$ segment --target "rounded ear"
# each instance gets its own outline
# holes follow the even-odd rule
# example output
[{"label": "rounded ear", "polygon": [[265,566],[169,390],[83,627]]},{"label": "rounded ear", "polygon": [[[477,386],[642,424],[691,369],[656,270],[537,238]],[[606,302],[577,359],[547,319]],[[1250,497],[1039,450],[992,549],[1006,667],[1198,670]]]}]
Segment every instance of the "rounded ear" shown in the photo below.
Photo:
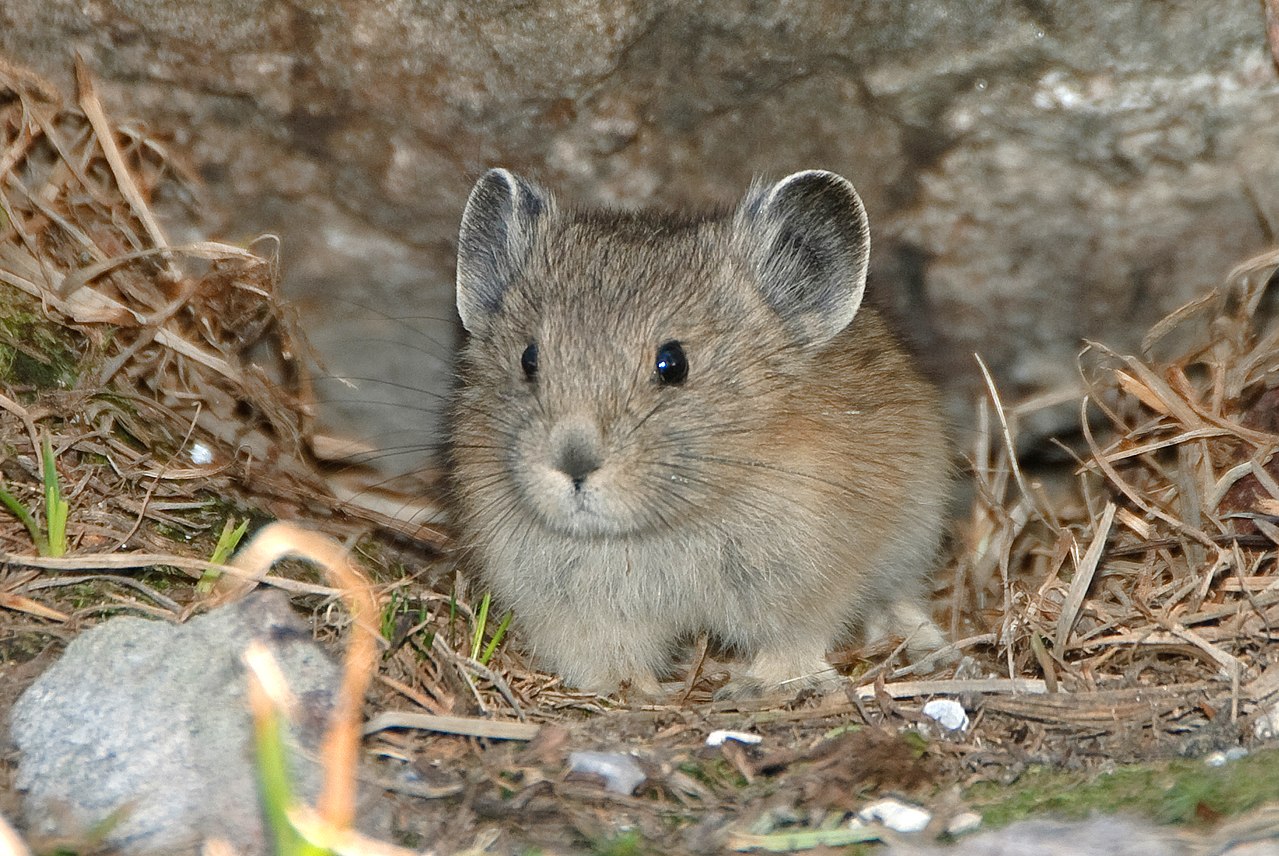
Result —
[{"label": "rounded ear", "polygon": [[810,170],[793,174],[772,185],[754,185],[737,210],[733,226],[735,243],[752,265],[760,294],[804,344],[821,344],[848,326],[862,303],[868,267],[870,242],[868,221],[862,202],[850,181],[828,171]]},{"label": "rounded ear", "polygon": [[457,308],[464,327],[472,333],[483,327],[485,320],[500,310],[506,291],[524,263],[532,244],[538,222],[554,210],[554,199],[538,186],[504,169],[490,169],[476,183],[470,194],[462,216],[458,241],[456,291]]}]

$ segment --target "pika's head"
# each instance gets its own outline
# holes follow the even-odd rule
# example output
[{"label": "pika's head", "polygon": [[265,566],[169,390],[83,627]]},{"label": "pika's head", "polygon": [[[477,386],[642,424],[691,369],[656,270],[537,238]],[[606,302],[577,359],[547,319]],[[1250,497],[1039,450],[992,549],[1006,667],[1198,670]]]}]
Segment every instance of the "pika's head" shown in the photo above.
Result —
[{"label": "pika's head", "polygon": [[803,171],[773,184],[755,184],[734,211],[703,217],[564,210],[546,190],[505,170],[490,170],[474,187],[463,215],[458,248],[457,307],[469,338],[460,358],[460,387],[454,404],[452,451],[455,481],[473,509],[487,517],[584,538],[638,537],[720,517],[737,504],[736,513],[768,513],[743,485],[765,479],[766,450],[787,440],[777,434],[812,358],[851,322],[863,300],[870,236],[863,206],[850,182],[829,172]]}]

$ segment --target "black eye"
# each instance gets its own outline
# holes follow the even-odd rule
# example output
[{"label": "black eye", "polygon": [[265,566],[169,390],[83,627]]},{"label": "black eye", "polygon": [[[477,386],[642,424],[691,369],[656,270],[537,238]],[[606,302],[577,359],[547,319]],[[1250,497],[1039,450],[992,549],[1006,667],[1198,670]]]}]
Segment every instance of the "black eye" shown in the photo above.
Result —
[{"label": "black eye", "polygon": [[538,351],[536,343],[530,343],[523,352],[521,356],[520,363],[526,379],[531,380],[536,376],[538,368]]},{"label": "black eye", "polygon": [[680,384],[686,379],[688,372],[688,362],[681,344],[677,341],[668,341],[659,347],[656,355],[655,368],[659,381],[664,384]]}]

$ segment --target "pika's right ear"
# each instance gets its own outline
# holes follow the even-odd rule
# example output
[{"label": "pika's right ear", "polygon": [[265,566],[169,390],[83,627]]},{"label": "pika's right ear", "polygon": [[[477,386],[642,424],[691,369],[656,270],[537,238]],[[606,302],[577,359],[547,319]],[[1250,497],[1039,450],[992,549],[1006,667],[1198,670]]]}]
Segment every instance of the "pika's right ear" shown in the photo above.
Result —
[{"label": "pika's right ear", "polygon": [[554,210],[554,201],[550,194],[534,184],[504,169],[490,169],[476,182],[465,207],[459,232],[456,289],[457,308],[464,327],[474,334],[501,308],[505,293],[522,266],[531,247],[538,222]]}]

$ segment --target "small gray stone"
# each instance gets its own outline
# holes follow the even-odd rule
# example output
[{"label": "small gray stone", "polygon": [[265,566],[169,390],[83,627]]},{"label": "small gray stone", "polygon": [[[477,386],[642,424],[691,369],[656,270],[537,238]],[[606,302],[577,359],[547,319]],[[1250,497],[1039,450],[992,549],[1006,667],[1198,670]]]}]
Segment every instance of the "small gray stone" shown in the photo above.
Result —
[{"label": "small gray stone", "polygon": [[133,617],[114,618],[75,638],[62,657],[19,698],[11,713],[11,738],[18,751],[17,788],[22,792],[30,835],[79,836],[120,810],[122,819],[109,833],[106,844],[130,854],[195,852],[204,839],[215,835],[227,839],[243,853],[263,852],[263,831],[253,763],[252,733],[241,654],[253,638],[265,643],[280,665],[301,708],[292,757],[296,791],[313,800],[319,788],[319,767],[307,758],[318,746],[340,679],[339,670],[316,645],[281,593],[266,591],[176,626]]}]

